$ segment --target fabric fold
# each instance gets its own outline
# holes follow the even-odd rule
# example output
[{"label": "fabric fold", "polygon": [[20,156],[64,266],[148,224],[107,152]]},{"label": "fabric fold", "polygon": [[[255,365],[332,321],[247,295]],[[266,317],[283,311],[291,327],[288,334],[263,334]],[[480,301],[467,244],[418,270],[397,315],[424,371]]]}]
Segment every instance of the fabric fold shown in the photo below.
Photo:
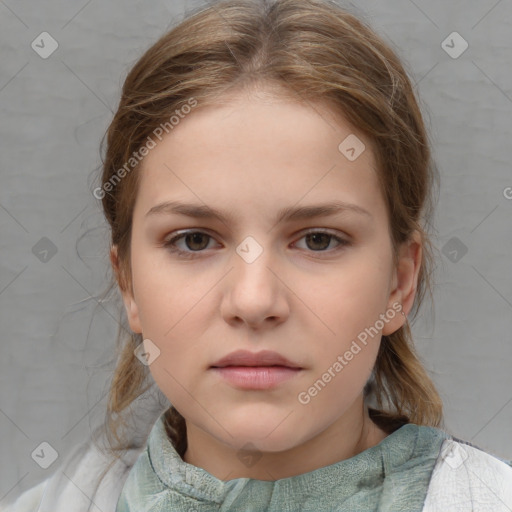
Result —
[{"label": "fabric fold", "polygon": [[443,442],[451,436],[440,429],[412,424],[403,425],[376,445],[352,457],[310,472],[274,481],[266,481],[248,478],[239,478],[227,481],[220,480],[205,470],[183,461],[166,434],[163,413],[156,422],[148,438],[146,449],[142,451],[127,477],[117,504],[116,512],[155,512],[159,511],[198,512],[224,511],[265,512],[371,511],[390,512],[398,510],[422,511],[431,476]]}]

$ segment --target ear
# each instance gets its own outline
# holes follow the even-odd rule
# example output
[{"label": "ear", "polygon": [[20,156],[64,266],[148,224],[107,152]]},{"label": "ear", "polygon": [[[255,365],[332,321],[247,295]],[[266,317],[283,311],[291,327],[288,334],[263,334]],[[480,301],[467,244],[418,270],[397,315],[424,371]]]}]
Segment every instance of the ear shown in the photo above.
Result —
[{"label": "ear", "polygon": [[127,282],[119,264],[118,249],[116,245],[112,245],[110,252],[110,259],[117,283],[120,289],[128,320],[131,330],[135,333],[142,333],[141,323],[139,317],[138,308],[133,296],[132,287]]},{"label": "ear", "polygon": [[[396,268],[394,268],[391,286],[391,290],[388,302],[388,310],[394,310],[399,312],[383,328],[382,335],[390,335],[404,325],[406,321],[406,316],[412,307],[416,293],[419,274],[422,258],[422,240],[421,235],[416,229],[408,241],[404,242],[400,247],[398,260]],[[401,315],[402,310],[406,315]]]}]

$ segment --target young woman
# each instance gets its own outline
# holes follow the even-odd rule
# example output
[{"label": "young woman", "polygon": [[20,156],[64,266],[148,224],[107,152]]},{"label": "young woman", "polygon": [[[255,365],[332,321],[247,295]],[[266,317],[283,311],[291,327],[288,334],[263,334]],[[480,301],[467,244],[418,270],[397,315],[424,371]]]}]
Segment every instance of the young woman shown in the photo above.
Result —
[{"label": "young woman", "polygon": [[[132,335],[124,340],[110,395],[108,421],[111,461],[94,446],[80,448],[64,465],[61,472],[20,498],[13,510],[189,511],[429,511],[512,510],[512,464],[459,440],[442,429],[442,401],[414,351],[409,320],[415,317],[429,288],[433,254],[427,230],[436,175],[422,118],[409,78],[396,55],[368,26],[332,2],[317,0],[279,0],[274,2],[227,0],[196,12],[154,44],[131,70],[124,84],[120,105],[110,126],[101,185],[93,193],[101,200],[112,234],[111,259]],[[118,434],[149,376],[172,405],[160,412],[144,444],[137,446]],[[64,471],[74,460],[75,473]]]}]

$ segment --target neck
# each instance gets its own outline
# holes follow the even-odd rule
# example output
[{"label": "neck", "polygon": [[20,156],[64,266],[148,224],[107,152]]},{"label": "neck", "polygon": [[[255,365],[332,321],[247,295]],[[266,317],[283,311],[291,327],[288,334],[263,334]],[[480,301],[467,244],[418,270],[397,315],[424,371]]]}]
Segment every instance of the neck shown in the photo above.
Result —
[{"label": "neck", "polygon": [[195,425],[187,421],[187,436],[188,446],[183,458],[184,461],[204,469],[217,478],[225,481],[237,478],[250,478],[271,481],[307,473],[351,457],[377,444],[388,435],[370,420],[362,395],[344,415],[319,434],[285,451],[273,452],[256,451],[252,453],[244,450],[245,460],[258,461],[252,464],[244,464],[240,458],[240,449],[229,446],[215,438]]}]

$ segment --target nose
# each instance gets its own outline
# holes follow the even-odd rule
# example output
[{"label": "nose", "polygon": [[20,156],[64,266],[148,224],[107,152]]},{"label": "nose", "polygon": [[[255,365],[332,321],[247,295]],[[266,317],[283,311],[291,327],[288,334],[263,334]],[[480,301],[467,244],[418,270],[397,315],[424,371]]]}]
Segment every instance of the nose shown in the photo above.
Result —
[{"label": "nose", "polygon": [[233,256],[233,267],[226,277],[221,309],[221,313],[226,322],[234,326],[244,324],[253,329],[263,329],[267,327],[275,326],[285,321],[289,314],[289,304],[288,297],[291,292],[286,284],[286,280],[278,258],[272,255],[270,250],[264,249],[255,259],[248,257],[240,250]]}]

